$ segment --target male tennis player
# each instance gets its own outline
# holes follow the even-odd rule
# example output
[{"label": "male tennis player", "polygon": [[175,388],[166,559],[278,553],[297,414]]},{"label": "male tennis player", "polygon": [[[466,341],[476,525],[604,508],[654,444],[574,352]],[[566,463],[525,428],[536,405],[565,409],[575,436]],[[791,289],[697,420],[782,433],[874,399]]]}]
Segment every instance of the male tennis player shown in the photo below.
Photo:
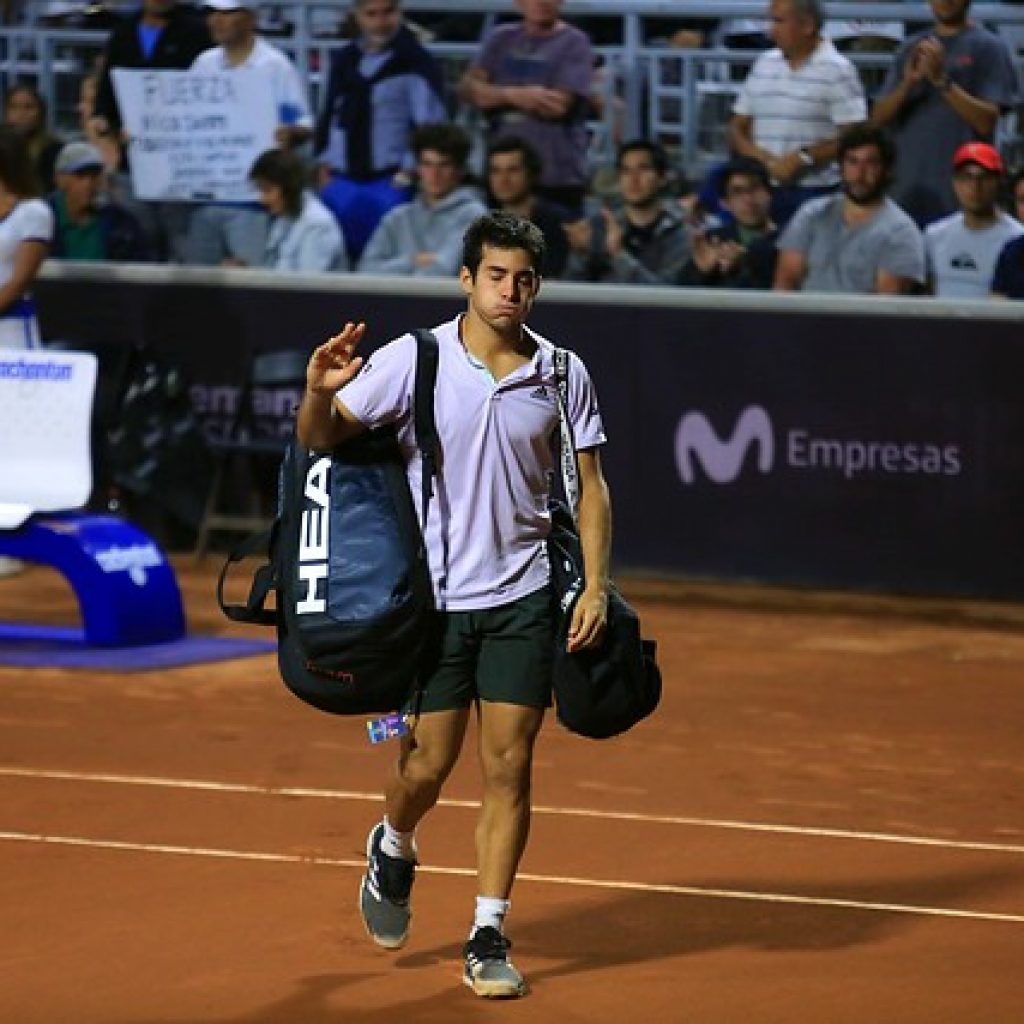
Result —
[{"label": "male tennis player", "polygon": [[[546,707],[551,703],[551,668],[555,615],[545,543],[550,524],[547,508],[559,417],[551,343],[524,325],[540,287],[545,239],[532,223],[509,213],[493,212],[477,219],[465,233],[460,280],[467,302],[465,313],[435,328],[440,350],[435,406],[441,456],[436,500],[430,504],[426,540],[441,633],[439,660],[426,681],[421,713],[402,745],[395,774],[387,786],[385,816],[370,832],[359,903],[366,929],[375,942],[388,949],[402,948],[409,934],[418,824],[434,804],[460,753],[472,708],[477,710],[483,797],[476,833],[478,895],[470,934],[464,948],[464,982],[483,997],[516,997],[526,993],[525,981],[509,958],[504,926],[513,883],[529,830],[532,756]],[[369,427],[395,422],[405,452],[411,492],[419,502],[420,465],[411,421],[417,343],[411,334],[397,338],[364,361],[354,354],[366,325],[351,323],[312,353],[307,372],[307,387],[298,418],[298,437],[309,449],[326,450]],[[579,522],[587,581],[570,623],[570,650],[581,650],[600,641],[606,621],[611,515],[598,449],[605,437],[593,386],[580,358],[569,355],[567,411],[579,450],[580,484]]]}]

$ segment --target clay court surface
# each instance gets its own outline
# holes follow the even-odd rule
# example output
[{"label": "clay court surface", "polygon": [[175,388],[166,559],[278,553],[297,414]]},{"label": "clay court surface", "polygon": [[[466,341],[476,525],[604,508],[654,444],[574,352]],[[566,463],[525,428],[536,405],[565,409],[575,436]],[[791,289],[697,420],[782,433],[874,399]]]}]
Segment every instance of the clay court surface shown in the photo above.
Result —
[{"label": "clay court surface", "polygon": [[[660,713],[625,737],[602,743],[580,740],[548,721],[538,748],[533,832],[509,923],[514,958],[532,984],[530,997],[517,1003],[485,1004],[460,984],[460,954],[474,894],[472,847],[477,787],[472,756],[467,756],[422,832],[412,938],[398,955],[377,951],[365,937],[355,908],[362,851],[394,749],[368,745],[363,722],[324,717],[285,692],[268,656],[142,675],[0,668],[0,1021],[11,1024],[311,1024],[484,1021],[577,1022],[1012,1023],[1024,1018],[1024,615],[1011,608],[819,597],[785,598],[750,590],[661,588],[638,583],[629,588],[660,646],[667,687]],[[45,569],[0,581],[0,617],[68,622],[75,607],[62,582]],[[220,619],[212,603],[213,558],[202,571],[178,561],[192,630],[253,635]]]}]

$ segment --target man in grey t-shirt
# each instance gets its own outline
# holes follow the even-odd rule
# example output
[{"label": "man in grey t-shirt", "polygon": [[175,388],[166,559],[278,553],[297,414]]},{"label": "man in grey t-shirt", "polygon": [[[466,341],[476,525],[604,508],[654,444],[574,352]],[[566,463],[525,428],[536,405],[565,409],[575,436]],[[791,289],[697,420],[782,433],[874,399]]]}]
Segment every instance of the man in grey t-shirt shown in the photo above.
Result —
[{"label": "man in grey t-shirt", "polygon": [[1018,80],[1009,51],[1001,39],[967,19],[971,0],[930,0],[936,24],[908,39],[897,53],[872,112],[872,123],[891,128],[898,151],[892,196],[921,226],[958,210],[948,170],[955,150],[970,141],[992,142],[999,117],[1019,101]]},{"label": "man in grey t-shirt", "polygon": [[925,280],[925,256],[922,236],[913,221],[885,193],[894,158],[893,145],[880,128],[859,125],[841,137],[839,152],[842,194],[810,200],[801,207],[778,240],[779,255],[774,286],[775,290],[894,294],[906,293]]}]

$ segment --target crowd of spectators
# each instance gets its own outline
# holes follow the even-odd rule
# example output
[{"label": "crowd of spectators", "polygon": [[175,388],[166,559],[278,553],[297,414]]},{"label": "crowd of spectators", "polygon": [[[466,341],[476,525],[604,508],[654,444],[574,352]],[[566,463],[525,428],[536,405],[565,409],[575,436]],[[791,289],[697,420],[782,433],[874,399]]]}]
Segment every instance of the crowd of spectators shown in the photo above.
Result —
[{"label": "crowd of spectators", "polygon": [[[730,38],[745,46],[765,45],[738,90],[728,127],[729,154],[694,188],[658,138],[622,139],[604,189],[592,187],[587,124],[597,102],[592,26],[565,21],[562,0],[517,0],[517,16],[488,28],[460,80],[450,82],[424,42],[439,25],[408,25],[399,0],[350,0],[348,42],[332,51],[319,110],[313,110],[292,59],[261,33],[257,0],[205,0],[201,9],[175,0],[145,0],[112,26],[98,66],[81,81],[79,133],[68,141],[53,137],[43,95],[29,82],[10,85],[4,97],[5,134],[0,152],[0,198],[24,213],[5,223],[8,275],[1,323],[23,299],[41,251],[66,260],[150,260],[287,270],[445,276],[458,273],[458,242],[467,224],[490,206],[535,218],[549,242],[548,277],[575,281],[696,287],[1024,297],[1024,173],[1008,176],[995,138],[998,124],[1019,103],[1019,84],[1007,43],[970,19],[970,0],[930,0],[933,23],[910,33],[884,25],[865,33],[894,51],[885,81],[870,96],[836,29],[833,43],[820,0],[768,0],[765,21],[751,26],[680,22],[663,26],[665,45],[695,46]],[[272,148],[261,154],[249,172],[251,202],[157,202],[138,198],[133,187],[131,152],[111,74],[118,69],[203,70],[268,79],[278,121]],[[14,153],[20,147],[37,185],[31,188]],[[458,125],[478,122],[478,137]]]}]

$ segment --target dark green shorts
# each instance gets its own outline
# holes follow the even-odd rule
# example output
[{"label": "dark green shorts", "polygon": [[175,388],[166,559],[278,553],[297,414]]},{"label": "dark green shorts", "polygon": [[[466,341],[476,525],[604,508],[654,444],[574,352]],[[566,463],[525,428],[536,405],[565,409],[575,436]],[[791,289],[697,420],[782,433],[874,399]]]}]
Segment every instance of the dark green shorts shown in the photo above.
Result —
[{"label": "dark green shorts", "polygon": [[426,681],[421,711],[443,711],[469,707],[476,699],[541,708],[551,705],[551,676],[555,611],[550,588],[545,588],[503,606],[474,611],[440,613],[438,617],[439,634],[435,648],[435,668]]}]

